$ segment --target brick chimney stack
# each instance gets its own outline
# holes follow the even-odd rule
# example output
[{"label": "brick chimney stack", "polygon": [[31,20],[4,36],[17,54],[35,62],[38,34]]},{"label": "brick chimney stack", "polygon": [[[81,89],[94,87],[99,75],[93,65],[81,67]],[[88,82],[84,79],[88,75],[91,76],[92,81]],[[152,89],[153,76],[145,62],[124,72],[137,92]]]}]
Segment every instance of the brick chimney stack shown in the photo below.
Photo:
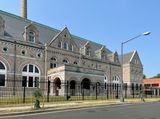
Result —
[{"label": "brick chimney stack", "polygon": [[22,17],[27,19],[27,0],[21,0],[21,8],[20,12],[21,16]]}]

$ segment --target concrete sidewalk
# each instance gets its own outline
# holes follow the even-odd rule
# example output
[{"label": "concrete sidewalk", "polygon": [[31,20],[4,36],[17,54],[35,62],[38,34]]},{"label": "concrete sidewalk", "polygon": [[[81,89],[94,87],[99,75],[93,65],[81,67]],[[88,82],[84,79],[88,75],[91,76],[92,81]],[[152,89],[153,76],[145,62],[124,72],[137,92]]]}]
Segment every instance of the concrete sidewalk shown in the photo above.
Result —
[{"label": "concrete sidewalk", "polygon": [[[60,104],[61,103],[57,104],[46,104],[42,105],[44,104],[41,105],[41,109],[38,110],[53,109],[64,109],[74,107],[74,108],[77,107],[77,108],[80,107],[92,106],[101,105],[106,105],[117,104],[120,102],[118,101],[79,101],[75,102],[71,102]],[[4,113],[5,111],[5,113],[10,112],[8,113],[17,112],[21,111],[19,112],[28,111],[35,111],[34,108],[33,104],[32,106],[24,106],[8,107],[0,107],[0,115]]]},{"label": "concrete sidewalk", "polygon": [[[7,107],[0,107],[0,116],[14,115],[21,114],[25,114],[36,113],[51,111],[58,111],[63,110],[76,109],[89,107],[106,105],[106,106],[109,105],[115,105],[130,104],[141,103],[145,103],[139,100],[141,99],[136,100],[136,99],[134,100],[124,100],[126,101],[122,103],[120,102],[118,101],[120,100],[107,100],[91,101],[77,101],[63,102],[62,104],[58,103],[59,104],[53,103],[46,103],[41,105],[41,109],[37,110],[35,110],[33,105],[29,106]],[[149,100],[151,101],[146,101],[149,102],[154,102],[159,100]]]}]

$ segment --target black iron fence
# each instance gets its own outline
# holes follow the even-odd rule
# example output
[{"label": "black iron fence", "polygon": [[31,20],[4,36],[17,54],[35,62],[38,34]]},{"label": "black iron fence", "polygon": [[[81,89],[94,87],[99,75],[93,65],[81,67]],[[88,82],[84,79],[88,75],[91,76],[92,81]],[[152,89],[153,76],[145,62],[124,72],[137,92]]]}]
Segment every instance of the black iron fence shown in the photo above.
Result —
[{"label": "black iron fence", "polygon": [[41,92],[42,96],[41,100],[44,102],[49,102],[66,101],[87,100],[97,100],[102,99],[100,100],[114,99],[118,99],[121,95],[123,91],[123,96],[126,98],[138,98],[143,95],[143,96],[147,97],[160,96],[160,90],[156,88],[146,88],[141,85],[137,86],[132,85],[130,86],[125,84],[123,85],[123,89],[121,91],[121,86],[120,84],[112,83],[106,83],[92,82],[92,83],[86,80],[85,82],[81,82],[69,81],[62,82],[58,81],[59,80],[53,82],[48,80],[48,81],[28,80],[22,80],[24,81],[16,80],[6,80],[5,85],[6,86],[0,86],[0,105],[7,104],[23,104],[31,103],[34,101],[34,97],[33,93],[35,90],[39,90]]}]

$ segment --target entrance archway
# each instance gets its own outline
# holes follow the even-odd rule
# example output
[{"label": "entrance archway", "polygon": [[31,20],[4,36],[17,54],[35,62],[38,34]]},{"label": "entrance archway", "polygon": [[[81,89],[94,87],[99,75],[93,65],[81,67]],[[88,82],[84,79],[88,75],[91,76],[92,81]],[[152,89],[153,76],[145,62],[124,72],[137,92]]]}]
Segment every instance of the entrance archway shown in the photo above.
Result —
[{"label": "entrance archway", "polygon": [[90,80],[86,78],[82,80],[81,85],[82,89],[88,89],[89,91],[90,87]]},{"label": "entrance archway", "polygon": [[71,96],[75,96],[76,83],[73,79],[71,82],[70,80],[70,94]]},{"label": "entrance archway", "polygon": [[53,84],[54,82],[54,91],[56,96],[59,96],[59,91],[61,88],[61,82],[60,78],[55,78]]},{"label": "entrance archway", "polygon": [[81,83],[81,90],[82,96],[86,96],[84,95],[89,96],[90,94],[90,87],[91,83],[89,79],[85,78],[84,78]]}]

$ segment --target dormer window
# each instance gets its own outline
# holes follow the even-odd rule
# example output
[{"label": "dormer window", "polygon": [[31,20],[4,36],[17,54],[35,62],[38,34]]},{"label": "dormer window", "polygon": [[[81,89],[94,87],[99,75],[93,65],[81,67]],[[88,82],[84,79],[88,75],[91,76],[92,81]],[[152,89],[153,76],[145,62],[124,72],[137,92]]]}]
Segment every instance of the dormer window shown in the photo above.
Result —
[{"label": "dormer window", "polygon": [[91,48],[87,47],[86,50],[86,54],[87,56],[91,56]]},{"label": "dormer window", "polygon": [[106,54],[103,50],[101,57],[102,60],[106,60]]},{"label": "dormer window", "polygon": [[23,33],[24,40],[31,43],[39,43],[39,32],[37,28],[35,28],[37,27],[32,24],[29,25],[25,27],[25,31]]},{"label": "dormer window", "polygon": [[34,44],[35,40],[35,32],[34,31],[30,31],[29,34],[29,42],[33,42]]}]

